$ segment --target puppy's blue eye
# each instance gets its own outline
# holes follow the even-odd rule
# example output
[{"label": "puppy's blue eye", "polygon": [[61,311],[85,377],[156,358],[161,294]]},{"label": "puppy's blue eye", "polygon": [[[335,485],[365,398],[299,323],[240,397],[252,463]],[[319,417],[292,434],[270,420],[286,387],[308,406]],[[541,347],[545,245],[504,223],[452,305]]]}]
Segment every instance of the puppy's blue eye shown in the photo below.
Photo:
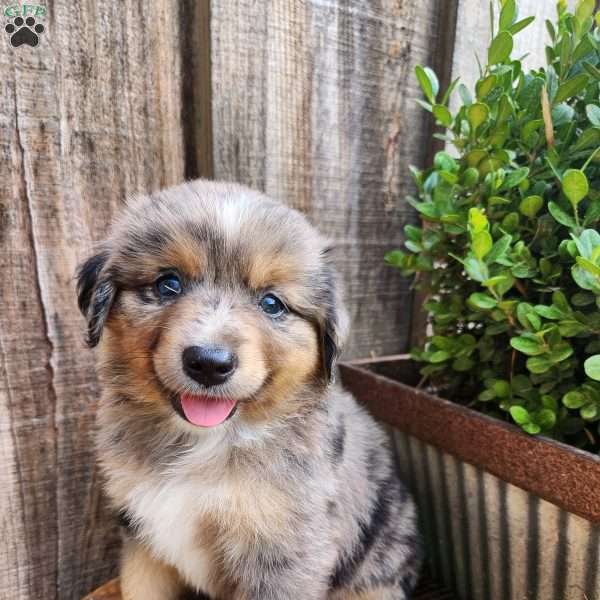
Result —
[{"label": "puppy's blue eye", "polygon": [[163,298],[169,298],[174,297],[180,294],[182,290],[182,285],[179,277],[173,274],[169,274],[161,277],[156,281],[156,288],[160,297]]},{"label": "puppy's blue eye", "polygon": [[262,310],[267,314],[272,317],[276,317],[281,315],[286,312],[286,308],[282,301],[278,298],[272,294],[266,294],[260,301],[259,305]]}]

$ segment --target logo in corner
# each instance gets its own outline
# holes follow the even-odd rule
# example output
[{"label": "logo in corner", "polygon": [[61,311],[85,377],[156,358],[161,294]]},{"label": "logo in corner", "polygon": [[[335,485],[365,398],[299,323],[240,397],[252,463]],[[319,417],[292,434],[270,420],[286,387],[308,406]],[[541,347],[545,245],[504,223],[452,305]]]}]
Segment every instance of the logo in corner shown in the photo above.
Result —
[{"label": "logo in corner", "polygon": [[24,45],[35,47],[39,44],[40,35],[44,33],[46,27],[39,21],[45,18],[47,11],[46,6],[22,4],[24,5],[13,5],[5,7],[2,14],[10,20],[5,26],[5,32],[10,36],[9,40],[12,47],[18,47]]}]

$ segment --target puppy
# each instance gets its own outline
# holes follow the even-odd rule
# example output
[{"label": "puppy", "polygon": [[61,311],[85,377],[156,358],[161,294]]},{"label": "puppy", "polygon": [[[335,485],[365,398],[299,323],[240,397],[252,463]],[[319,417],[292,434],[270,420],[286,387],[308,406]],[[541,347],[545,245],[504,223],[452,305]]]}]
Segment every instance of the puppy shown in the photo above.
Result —
[{"label": "puppy", "polygon": [[131,202],[107,239],[78,272],[79,305],[87,320],[89,345],[97,346],[103,395],[99,406],[97,446],[109,498],[126,525],[120,580],[125,600],[173,600],[190,589],[214,600],[398,600],[408,597],[417,577],[420,555],[414,506],[395,471],[384,433],[354,399],[331,382],[335,360],[346,335],[346,319],[327,245],[301,214],[239,185],[195,181]]}]

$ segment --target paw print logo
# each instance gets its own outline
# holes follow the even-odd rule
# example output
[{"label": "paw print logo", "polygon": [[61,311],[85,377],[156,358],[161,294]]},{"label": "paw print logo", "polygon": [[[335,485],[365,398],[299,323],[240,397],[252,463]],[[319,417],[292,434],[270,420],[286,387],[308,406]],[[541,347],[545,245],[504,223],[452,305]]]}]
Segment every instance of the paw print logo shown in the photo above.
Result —
[{"label": "paw print logo", "polygon": [[45,27],[40,23],[36,24],[34,17],[27,17],[25,20],[19,16],[14,19],[12,23],[8,23],[5,27],[5,31],[11,35],[10,42],[13,47],[17,47],[26,44],[32,47],[38,46],[39,38],[38,34],[43,34]]}]

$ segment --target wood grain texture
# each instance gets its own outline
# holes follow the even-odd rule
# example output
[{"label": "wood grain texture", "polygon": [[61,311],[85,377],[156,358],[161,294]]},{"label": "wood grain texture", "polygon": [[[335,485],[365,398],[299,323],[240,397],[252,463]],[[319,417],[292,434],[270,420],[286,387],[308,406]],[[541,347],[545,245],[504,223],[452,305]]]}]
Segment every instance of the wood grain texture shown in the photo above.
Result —
[{"label": "wood grain texture", "polygon": [[3,542],[0,546],[0,599],[78,599],[114,572],[117,544],[115,525],[102,504],[92,445],[95,402],[98,394],[91,353],[83,345],[83,324],[76,307],[73,276],[77,263],[91,252],[92,241],[103,236],[111,216],[127,194],[150,190],[182,180],[184,167],[181,113],[181,80],[178,18],[169,2],[136,1],[120,5],[104,0],[91,0],[85,3],[50,2],[39,47],[11,47],[3,30],[0,42],[0,263],[2,274],[0,324],[0,508]]},{"label": "wood grain texture", "polygon": [[410,189],[408,164],[422,164],[427,153],[426,116],[414,101],[419,95],[413,73],[415,63],[433,63],[444,0],[365,1],[291,0],[256,2],[249,0],[213,0],[211,7],[211,19],[214,168],[215,178],[239,181],[256,187],[304,212],[335,243],[337,263],[343,279],[353,323],[347,356],[378,355],[406,350],[410,330],[411,298],[407,281],[383,263],[383,254],[402,244],[402,226],[416,217],[402,198]]},{"label": "wood grain texture", "polygon": [[338,245],[338,263],[345,281],[354,327],[349,356],[394,353],[407,348],[412,299],[405,280],[383,264],[383,252],[402,244],[402,224],[415,218],[401,199],[410,189],[407,164],[422,165],[428,153],[427,117],[413,102],[419,95],[413,73],[415,63],[439,64],[440,52],[450,55],[445,42],[444,0],[355,0],[183,1],[137,0],[125,3],[97,0],[75,3],[48,1],[48,14],[39,46],[12,48],[4,31],[0,41],[0,265],[4,277],[0,292],[0,425],[0,600],[78,599],[115,573],[118,542],[114,524],[102,501],[92,446],[95,403],[98,393],[91,353],[83,345],[83,324],[75,305],[73,273],[76,265],[92,251],[94,240],[102,238],[114,213],[127,194],[150,191],[200,174],[239,181],[263,190],[304,211]]}]

